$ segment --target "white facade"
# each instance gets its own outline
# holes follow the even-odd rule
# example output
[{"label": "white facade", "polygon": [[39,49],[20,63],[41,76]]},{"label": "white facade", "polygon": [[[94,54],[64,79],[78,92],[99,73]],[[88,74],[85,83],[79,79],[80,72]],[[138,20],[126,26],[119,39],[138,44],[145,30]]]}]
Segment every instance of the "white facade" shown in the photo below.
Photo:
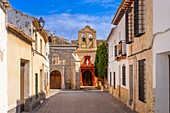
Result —
[{"label": "white facade", "polygon": [[155,113],[169,113],[170,111],[170,96],[169,92],[170,82],[170,68],[168,55],[169,56],[170,54],[170,14],[169,16],[170,8],[169,6],[170,2],[169,0],[153,0],[153,87],[155,90]]},{"label": "white facade", "polygon": [[[113,72],[114,58],[113,54],[114,52],[114,29],[113,27],[109,37],[107,41],[108,45],[108,50],[109,48],[108,55],[108,83],[110,86],[114,86],[113,85],[113,78],[114,80],[113,76],[114,72],[113,74],[114,70]],[[111,87],[110,88],[110,93],[113,93],[111,91]]]},{"label": "white facade", "polygon": [[6,17],[5,6],[2,4],[5,2],[6,4],[7,0],[6,3],[4,0],[4,2],[0,1],[0,84],[1,82],[0,89],[0,113],[6,113],[7,111],[7,37],[6,22]]},{"label": "white facade", "polygon": [[[115,46],[119,44],[119,42],[123,40],[124,42],[125,40],[125,16],[123,16],[119,23],[114,29],[110,35],[110,37],[109,37],[107,42],[108,42],[109,53],[108,58],[108,83],[111,84],[112,87],[114,83],[114,80],[116,83],[115,82],[115,87],[116,89],[118,84],[119,85],[124,88],[127,89],[129,88],[129,81],[128,83],[129,79],[128,76],[129,74],[127,70],[128,70],[128,63],[127,59],[122,59],[119,61],[115,60]],[[122,68],[123,64],[126,68],[125,74],[126,82],[126,86],[122,85]],[[115,80],[114,79],[114,72],[115,74]]]}]

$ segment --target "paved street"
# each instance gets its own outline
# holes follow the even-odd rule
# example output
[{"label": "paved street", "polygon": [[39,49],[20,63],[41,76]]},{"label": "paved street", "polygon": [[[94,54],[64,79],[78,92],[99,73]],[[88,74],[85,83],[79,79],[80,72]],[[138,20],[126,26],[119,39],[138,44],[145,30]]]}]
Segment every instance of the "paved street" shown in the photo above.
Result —
[{"label": "paved street", "polygon": [[109,93],[96,90],[80,90],[78,91],[68,90],[66,91],[60,91],[47,99],[44,103],[34,110],[32,113],[135,113],[128,108],[122,103],[115,98],[110,95]]}]

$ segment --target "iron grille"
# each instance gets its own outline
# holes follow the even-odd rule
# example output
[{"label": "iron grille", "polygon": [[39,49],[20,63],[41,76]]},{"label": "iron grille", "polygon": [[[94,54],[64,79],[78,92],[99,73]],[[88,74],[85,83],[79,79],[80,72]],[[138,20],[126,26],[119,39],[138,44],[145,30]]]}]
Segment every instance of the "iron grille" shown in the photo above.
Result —
[{"label": "iron grille", "polygon": [[145,0],[135,0],[134,3],[134,36],[137,37],[138,37],[144,34],[145,32]]},{"label": "iron grille", "polygon": [[125,87],[126,85],[126,68],[124,64],[122,67],[122,83]]},{"label": "iron grille", "polygon": [[138,72],[139,76],[138,78],[139,80],[139,100],[143,101],[144,102],[145,102],[146,96],[146,89],[145,88],[146,82],[145,75],[146,77],[145,72],[145,59],[141,60],[139,60],[138,63],[139,68],[138,66],[139,71],[138,69],[139,74]]},{"label": "iron grille", "polygon": [[133,31],[133,25],[132,18],[133,20],[132,15],[132,8],[128,8],[126,11],[125,18],[125,28],[126,30],[125,31],[126,35],[125,33],[126,39],[126,44],[128,44],[132,43]]}]

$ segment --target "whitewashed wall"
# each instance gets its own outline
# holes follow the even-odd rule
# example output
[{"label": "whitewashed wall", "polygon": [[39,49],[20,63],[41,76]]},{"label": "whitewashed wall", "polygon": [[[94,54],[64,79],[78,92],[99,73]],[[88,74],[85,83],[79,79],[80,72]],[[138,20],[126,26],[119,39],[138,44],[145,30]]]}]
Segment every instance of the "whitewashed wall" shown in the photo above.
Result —
[{"label": "whitewashed wall", "polygon": [[166,30],[166,29],[170,28],[170,17],[169,12],[170,14],[170,10],[169,3],[170,5],[170,0],[153,0],[153,32],[154,34],[158,32]]},{"label": "whitewashed wall", "polygon": [[[128,69],[129,71],[128,66],[129,68],[128,63],[126,59],[122,59],[121,61],[115,61],[114,66],[114,72],[116,72],[116,85],[120,85],[125,88],[128,89],[129,89],[129,73]],[[125,40],[125,15],[124,15],[117,26],[116,26],[115,30],[115,34],[114,36],[116,40],[115,42],[117,42],[114,44],[118,45],[118,44],[121,40]],[[126,86],[122,85],[122,69],[123,63],[126,67],[126,76],[125,74],[126,78]]]},{"label": "whitewashed wall", "polygon": [[2,9],[0,7],[0,84],[1,82],[0,89],[0,113],[6,113],[7,111],[7,33],[6,29],[5,16],[6,16]]},{"label": "whitewashed wall", "polygon": [[110,85],[110,81],[111,81],[111,85],[113,85],[113,78],[112,76],[111,78],[112,80],[110,80],[110,72],[111,72],[113,77],[113,67],[114,57],[114,32],[112,32],[109,38],[107,44],[108,42],[108,47],[109,49],[108,54],[109,52],[108,57],[108,82]]},{"label": "whitewashed wall", "polygon": [[[170,31],[168,30],[170,27],[170,16],[169,14],[170,10],[170,6],[169,8],[170,1],[168,0],[153,0],[153,39],[154,37],[153,44],[153,87],[155,90],[155,113],[169,113],[169,103],[170,105],[169,98],[169,70],[170,72],[169,67],[168,55],[170,55]],[[158,33],[160,34],[157,34]]]}]

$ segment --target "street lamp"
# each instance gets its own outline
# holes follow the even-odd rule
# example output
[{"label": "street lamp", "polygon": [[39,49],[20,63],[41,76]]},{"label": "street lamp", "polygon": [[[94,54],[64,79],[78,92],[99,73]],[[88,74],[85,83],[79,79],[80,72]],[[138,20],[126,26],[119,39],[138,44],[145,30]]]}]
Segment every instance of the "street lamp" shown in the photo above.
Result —
[{"label": "street lamp", "polygon": [[42,30],[44,27],[45,22],[41,16],[39,20],[38,19],[39,27],[41,29],[34,29],[34,32],[38,32],[42,31]]},{"label": "street lamp", "polygon": [[40,19],[38,21],[40,29],[40,31],[43,29],[45,22],[41,16]]}]

